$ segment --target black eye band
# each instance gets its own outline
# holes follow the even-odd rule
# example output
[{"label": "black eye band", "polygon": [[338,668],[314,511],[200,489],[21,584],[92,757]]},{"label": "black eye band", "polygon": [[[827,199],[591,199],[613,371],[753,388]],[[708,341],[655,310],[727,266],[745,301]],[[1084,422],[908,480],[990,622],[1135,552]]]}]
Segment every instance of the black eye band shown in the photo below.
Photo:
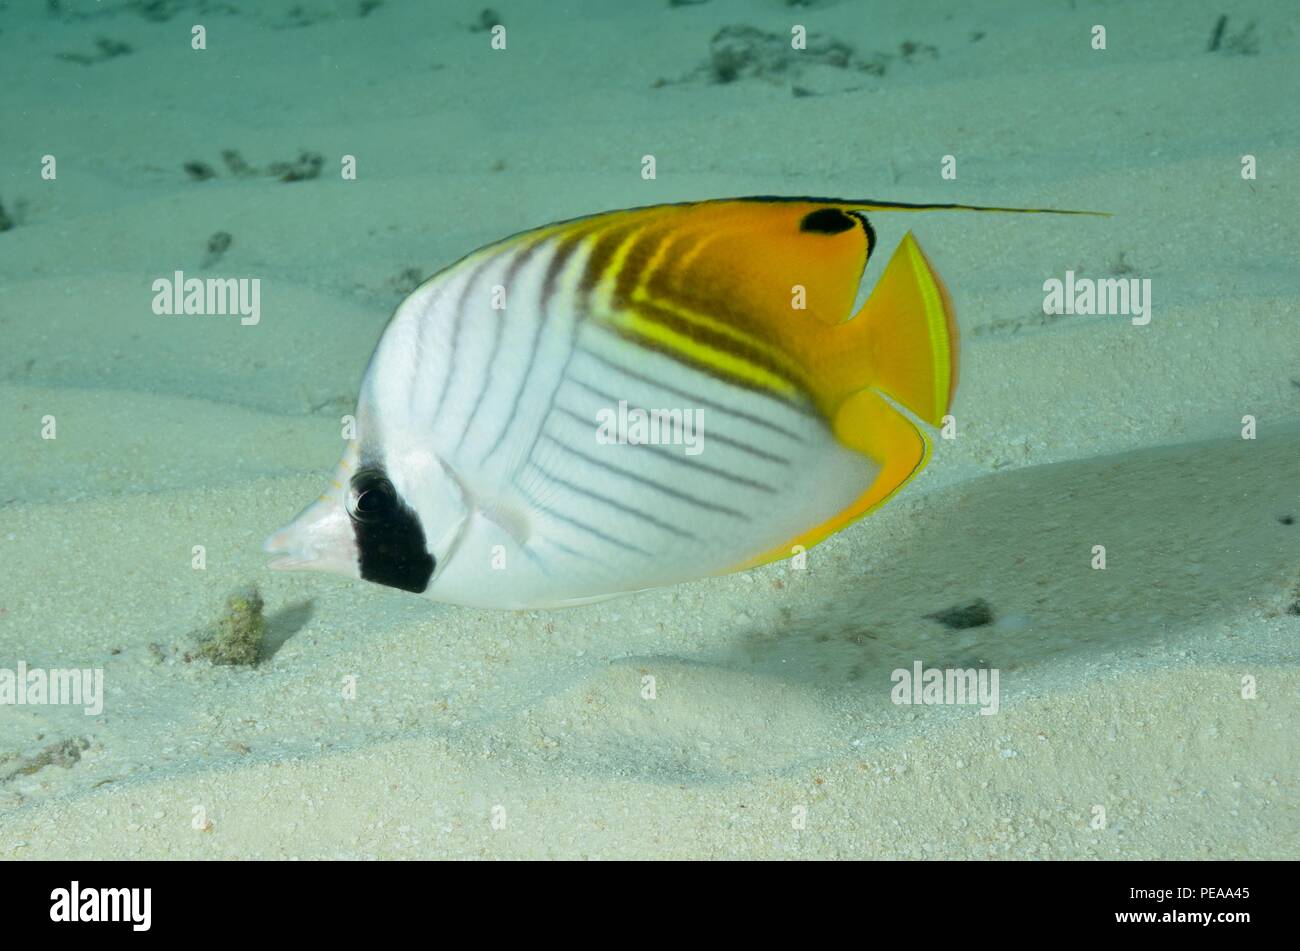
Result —
[{"label": "black eye band", "polygon": [[434,558],[428,553],[423,529],[415,512],[403,502],[392,483],[381,469],[369,468],[358,472],[351,481],[356,497],[351,516],[357,547],[361,577],[366,580],[419,594],[426,590],[436,566]]}]

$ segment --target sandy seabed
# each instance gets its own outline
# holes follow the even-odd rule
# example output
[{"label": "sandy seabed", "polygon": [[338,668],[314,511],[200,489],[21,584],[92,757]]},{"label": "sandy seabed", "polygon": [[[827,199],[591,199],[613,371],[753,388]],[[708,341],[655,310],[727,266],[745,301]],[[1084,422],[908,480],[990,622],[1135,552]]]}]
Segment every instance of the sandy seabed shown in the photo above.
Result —
[{"label": "sandy seabed", "polygon": [[[1221,8],[1210,3],[775,4],[497,4],[510,44],[494,54],[475,3],[177,3],[0,4],[0,203],[10,226],[0,236],[0,667],[103,668],[106,697],[98,717],[67,706],[0,706],[0,857],[513,857],[1296,858],[1300,606],[1300,195],[1295,94],[1300,44],[1290,3],[1237,4],[1214,51],[1208,49]],[[370,349],[404,289],[478,245],[527,227],[611,207],[740,194],[801,194],[1097,209],[1114,218],[940,214],[876,216],[883,244],[913,229],[952,290],[965,341],[955,440],[941,440],[928,471],[885,509],[791,564],[557,612],[490,612],[442,606],[357,581],[267,572],[259,542],[321,490]],[[155,316],[150,284],[175,272],[261,279],[261,322]],[[709,40],[730,24],[788,36],[792,22],[852,46],[852,55],[717,75]],[[264,594],[269,624],[261,664],[238,669],[185,658],[230,591],[255,582]],[[1043,281],[1066,274],[1151,279],[1151,320],[1042,314]],[[892,704],[891,671],[925,664],[1000,669],[1000,709]],[[929,616],[982,598],[992,623],[952,630]],[[191,24],[206,24],[208,50],[190,49]],[[357,180],[337,176],[341,154],[357,156]],[[1107,26],[1107,50],[1090,48],[1093,25]],[[44,155],[57,157],[57,179],[41,180]],[[641,178],[643,155],[656,155],[657,178]],[[956,181],[939,176],[947,154],[957,159]]]}]

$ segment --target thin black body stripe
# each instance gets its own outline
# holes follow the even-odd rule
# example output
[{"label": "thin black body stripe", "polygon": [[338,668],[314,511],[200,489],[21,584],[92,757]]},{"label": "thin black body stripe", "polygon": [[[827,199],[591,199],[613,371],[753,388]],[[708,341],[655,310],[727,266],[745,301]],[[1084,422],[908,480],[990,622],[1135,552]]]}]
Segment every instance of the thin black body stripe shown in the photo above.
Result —
[{"label": "thin black body stripe", "polygon": [[[701,287],[684,279],[685,275],[673,267],[660,267],[650,275],[645,285],[645,295],[636,302],[672,313],[664,304],[693,311],[724,325],[753,340],[774,349],[780,349],[781,338],[760,322],[753,320],[748,313],[735,309],[729,301],[707,293],[711,288]],[[686,249],[682,254],[689,254],[691,249]],[[716,335],[718,331],[705,331]]]},{"label": "thin black body stripe", "polygon": [[436,318],[436,308],[445,295],[448,281],[442,279],[434,289],[429,302],[416,317],[416,329],[415,350],[410,363],[411,375],[407,385],[408,399],[408,410],[414,415],[416,411],[416,399],[419,391],[417,386],[425,349],[425,339],[429,328]]},{"label": "thin black body stripe", "polygon": [[657,228],[652,224],[640,224],[635,239],[625,255],[614,282],[613,299],[621,305],[628,301],[635,290],[642,283],[641,279],[647,267],[663,245],[673,238],[670,229]]},{"label": "thin black body stripe", "polygon": [[494,377],[496,360],[504,333],[504,327],[509,307],[510,285],[522,267],[545,241],[544,237],[519,250],[510,264],[503,281],[507,296],[506,309],[498,313],[495,321],[493,342],[486,366],[479,392],[456,445],[457,450],[462,445],[470,430],[486,395],[489,391]]},{"label": "thin black body stripe", "polygon": [[605,495],[586,488],[554,474],[536,462],[528,463],[548,480],[586,498],[593,499],[681,538],[691,540],[698,540],[697,535],[655,517],[641,510],[618,501]]},{"label": "thin black body stripe", "polygon": [[[790,465],[790,461],[787,457],[779,456],[729,437],[720,435],[712,431],[707,437],[718,442],[759,458],[779,465],[786,466]],[[569,377],[569,381],[613,405],[617,405],[619,398],[615,397],[573,377]]]},{"label": "thin black body stripe", "polygon": [[434,413],[439,413],[449,390],[457,368],[457,353],[466,304],[473,287],[486,268],[497,260],[502,251],[498,250],[488,256],[474,268],[468,277],[456,303],[452,337],[448,355],[448,366],[438,398],[431,408]]},{"label": "thin black body stripe", "polygon": [[585,264],[579,283],[579,295],[589,295],[599,282],[618,249],[631,237],[632,243],[629,252],[639,241],[638,232],[644,230],[643,224],[634,220],[614,226],[613,222],[601,232]]},{"label": "thin black body stripe", "polygon": [[562,450],[590,464],[662,493],[670,497],[701,509],[727,515],[745,521],[751,520],[744,512],[702,499],[635,473],[588,455],[570,446],[548,433],[543,432],[542,437]]},{"label": "thin black body stripe", "polygon": [[529,501],[541,511],[561,521],[619,548],[649,557],[653,553],[608,534],[577,519],[559,512],[539,501],[523,487],[515,483],[516,486]]},{"label": "thin black body stripe", "polygon": [[662,389],[696,405],[736,417],[784,436],[798,443],[802,444],[806,442],[800,435],[762,417],[722,404],[708,400],[628,368],[586,348],[579,348],[579,352],[587,356],[609,369],[628,377]]},{"label": "thin black body stripe", "polygon": [[550,573],[541,558],[528,548],[527,544],[519,545],[519,550],[524,554],[526,558],[535,564],[545,577],[551,577]]},{"label": "thin black body stripe", "polygon": [[558,549],[568,554],[579,558],[585,561],[597,564],[603,564],[603,563],[587,554],[562,543],[557,540],[549,538],[542,539],[546,544]]},{"label": "thin black body stripe", "polygon": [[525,464],[532,461],[532,457],[545,424],[546,416],[555,409],[555,401],[567,377],[568,369],[576,350],[576,331],[579,314],[574,314],[574,329],[571,340],[569,352],[562,367],[555,385],[547,402],[547,409],[530,443],[527,451],[520,457]]},{"label": "thin black body stripe", "polygon": [[[569,349],[546,403],[546,410],[526,452],[520,458],[526,463],[531,462],[547,416],[556,407],[556,400],[568,377],[569,368],[577,351],[577,341],[580,333],[582,320],[589,315],[592,290],[596,282],[592,275],[592,262],[598,252],[607,255],[614,253],[608,249],[611,243],[610,236],[613,232],[608,232],[597,240],[597,245],[592,251],[585,263],[579,293],[575,294],[574,307],[569,333]],[[625,236],[632,229],[626,228],[617,232]],[[544,295],[544,299],[549,301],[549,295]]]},{"label": "thin black body stripe", "polygon": [[[657,455],[668,460],[724,479],[731,482],[772,494],[778,492],[775,487],[700,462],[686,456],[663,451],[661,447],[634,443],[625,443],[631,448],[648,450]],[[593,426],[593,422],[562,406],[556,405],[553,410],[569,417],[584,426]]]},{"label": "thin black body stripe", "polygon": [[563,239],[557,247],[547,268],[539,303],[537,320],[532,339],[528,362],[512,401],[510,411],[506,414],[500,433],[482,460],[485,461],[495,454],[503,444],[517,415],[522,398],[530,381],[539,350],[542,331],[548,319],[550,301],[553,296],[560,272],[586,236],[586,232],[577,232]]}]

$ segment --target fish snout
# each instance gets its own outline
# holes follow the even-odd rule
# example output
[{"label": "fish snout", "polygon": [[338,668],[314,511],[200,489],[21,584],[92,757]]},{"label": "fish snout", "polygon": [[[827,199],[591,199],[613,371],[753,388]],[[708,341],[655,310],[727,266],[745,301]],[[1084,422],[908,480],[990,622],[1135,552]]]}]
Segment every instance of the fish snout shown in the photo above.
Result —
[{"label": "fish snout", "polygon": [[322,571],[360,578],[357,546],[351,519],[341,502],[333,498],[323,498],[304,509],[292,522],[267,538],[263,544],[263,551],[276,557],[267,564],[272,570]]}]

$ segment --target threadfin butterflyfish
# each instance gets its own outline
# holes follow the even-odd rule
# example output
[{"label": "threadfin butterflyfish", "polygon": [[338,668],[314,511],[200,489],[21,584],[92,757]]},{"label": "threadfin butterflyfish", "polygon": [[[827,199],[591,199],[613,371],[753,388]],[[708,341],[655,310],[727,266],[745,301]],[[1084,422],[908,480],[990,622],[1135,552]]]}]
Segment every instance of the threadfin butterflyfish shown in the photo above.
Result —
[{"label": "threadfin butterflyfish", "polygon": [[274,568],[327,570],[463,605],[504,608],[555,607],[751,568],[812,547],[888,501],[926,466],[932,443],[919,423],[938,427],[951,406],[958,381],[958,330],[949,293],[910,232],[903,234],[861,310],[851,314],[868,259],[877,249],[876,214],[917,210],[1050,211],[1055,210],[766,197],[661,205],[604,213],[529,230],[479,249],[427,280],[398,306],[370,359],[355,411],[355,433],[326,493],[266,543]]}]

